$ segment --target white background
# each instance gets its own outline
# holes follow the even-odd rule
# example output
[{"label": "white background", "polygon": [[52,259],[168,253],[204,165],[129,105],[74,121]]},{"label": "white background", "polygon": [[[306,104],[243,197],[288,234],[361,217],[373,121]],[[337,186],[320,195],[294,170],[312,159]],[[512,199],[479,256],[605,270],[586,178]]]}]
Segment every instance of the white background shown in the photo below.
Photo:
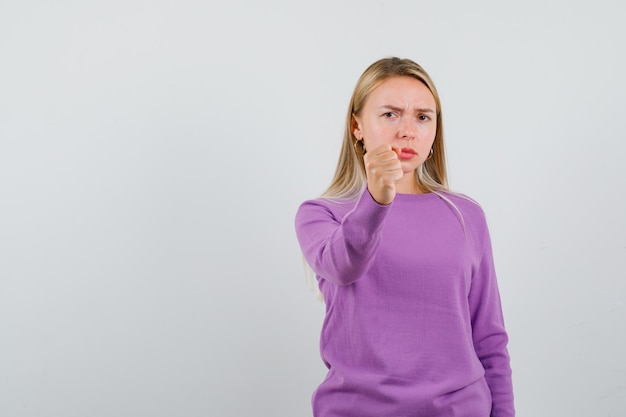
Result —
[{"label": "white background", "polygon": [[325,374],[317,344],[324,308],[307,286],[292,223],[299,202],[316,196],[328,185],[336,164],[349,96],[359,75],[373,60],[392,55],[411,58],[424,66],[436,83],[442,99],[452,188],[481,201],[490,225],[510,343],[518,416],[616,417],[626,414],[626,227],[625,42],[624,7],[621,1],[434,2],[408,1],[213,2],[199,1],[0,1],[0,416],[253,416],[268,417],[310,416],[310,396]]}]

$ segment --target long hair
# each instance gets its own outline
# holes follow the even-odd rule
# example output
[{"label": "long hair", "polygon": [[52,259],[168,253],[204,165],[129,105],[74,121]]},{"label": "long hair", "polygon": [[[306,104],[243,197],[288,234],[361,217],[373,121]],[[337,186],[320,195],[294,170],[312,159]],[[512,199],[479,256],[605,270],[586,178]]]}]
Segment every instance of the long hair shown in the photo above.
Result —
[{"label": "long hair", "polygon": [[412,60],[391,57],[381,59],[370,65],[363,73],[357,82],[348,107],[345,124],[343,141],[336,170],[331,184],[323,193],[321,197],[343,199],[355,199],[362,191],[366,182],[366,177],[363,154],[357,150],[356,139],[353,133],[353,116],[358,116],[371,92],[384,81],[392,77],[401,76],[406,76],[414,78],[423,83],[431,91],[436,103],[436,133],[432,148],[433,155],[416,169],[416,179],[421,188],[427,192],[448,191],[445,156],[442,114],[440,100],[438,93],[430,77],[423,68]]}]

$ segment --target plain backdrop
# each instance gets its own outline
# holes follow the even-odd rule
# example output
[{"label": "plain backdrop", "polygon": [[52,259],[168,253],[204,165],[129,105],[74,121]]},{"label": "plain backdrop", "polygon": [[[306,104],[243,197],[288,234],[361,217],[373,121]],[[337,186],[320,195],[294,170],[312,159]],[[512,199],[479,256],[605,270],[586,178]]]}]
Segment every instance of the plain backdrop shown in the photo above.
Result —
[{"label": "plain backdrop", "polygon": [[358,77],[372,61],[392,55],[414,59],[433,77],[442,99],[451,187],[480,201],[489,221],[510,343],[518,416],[617,417],[626,414],[626,212],[625,123],[626,76],[624,5],[619,1],[322,1],[210,2],[196,0],[20,1],[0,0],[0,417],[239,416],[280,417],[311,416],[310,395],[326,374],[317,347],[325,308],[308,286],[292,223],[299,203],[319,195],[328,184],[336,165],[348,100]]}]

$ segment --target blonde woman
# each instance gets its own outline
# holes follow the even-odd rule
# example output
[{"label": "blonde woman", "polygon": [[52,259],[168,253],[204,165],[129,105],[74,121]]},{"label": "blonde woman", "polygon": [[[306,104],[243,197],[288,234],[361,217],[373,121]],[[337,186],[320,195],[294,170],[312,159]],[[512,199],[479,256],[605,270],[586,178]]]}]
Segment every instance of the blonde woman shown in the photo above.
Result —
[{"label": "blonde woman", "polygon": [[395,58],[380,59],[368,67],[357,82],[348,110],[343,143],[334,179],[322,197],[306,201],[299,207],[295,221],[296,234],[306,260],[314,272],[326,305],[326,315],[321,334],[321,355],[329,372],[312,397],[314,417],[514,417],[513,394],[507,335],[504,324],[489,235],[483,211],[472,199],[448,191],[447,186],[441,106],[434,84],[424,69],[411,60]]}]

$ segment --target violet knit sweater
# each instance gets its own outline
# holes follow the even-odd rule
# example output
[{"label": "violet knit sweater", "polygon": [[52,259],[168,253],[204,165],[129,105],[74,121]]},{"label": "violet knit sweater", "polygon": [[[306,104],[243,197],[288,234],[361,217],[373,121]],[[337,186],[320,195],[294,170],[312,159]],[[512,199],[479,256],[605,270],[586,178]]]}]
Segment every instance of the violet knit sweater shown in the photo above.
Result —
[{"label": "violet knit sweater", "polygon": [[315,273],[326,304],[326,316],[322,327],[320,347],[323,360],[329,370],[325,379],[314,393],[312,401],[314,417],[514,417],[513,394],[507,342],[487,225],[482,210],[476,203],[450,193],[443,194],[460,210],[462,218],[451,205],[436,194],[398,194],[390,205],[379,205],[366,190],[358,200],[337,202],[321,199],[305,201],[299,208],[295,220],[296,234],[305,258]]}]

